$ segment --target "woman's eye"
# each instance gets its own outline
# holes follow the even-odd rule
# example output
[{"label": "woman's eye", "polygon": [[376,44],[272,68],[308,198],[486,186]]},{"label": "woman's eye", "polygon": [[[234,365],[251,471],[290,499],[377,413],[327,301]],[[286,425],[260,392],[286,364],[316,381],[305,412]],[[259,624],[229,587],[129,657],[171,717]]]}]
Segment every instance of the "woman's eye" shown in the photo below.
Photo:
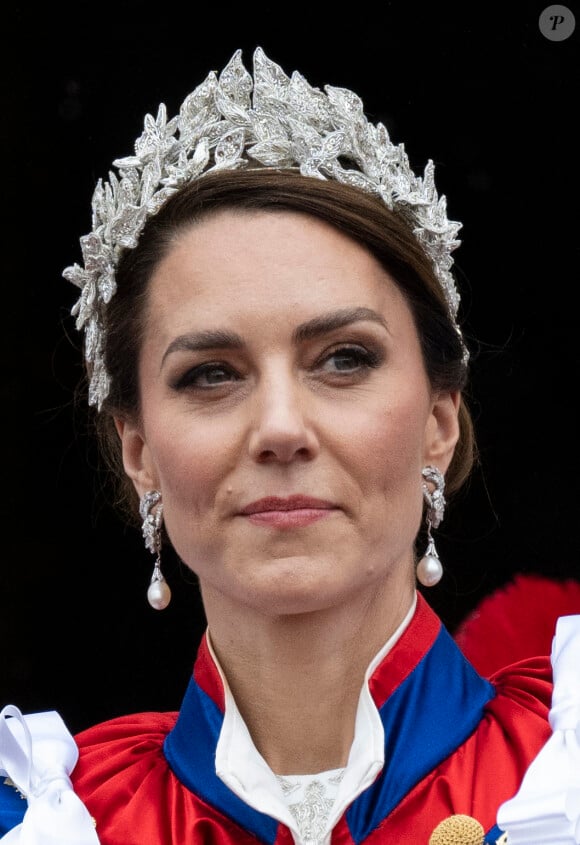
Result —
[{"label": "woman's eye", "polygon": [[322,363],[334,362],[331,369],[335,372],[350,372],[354,370],[364,370],[372,367],[376,367],[380,363],[379,356],[369,350],[365,350],[358,348],[342,347],[326,357]]},{"label": "woman's eye", "polygon": [[228,382],[233,373],[229,368],[223,365],[207,363],[196,367],[186,372],[177,382],[175,386],[178,389],[187,387],[191,388],[208,389]]}]

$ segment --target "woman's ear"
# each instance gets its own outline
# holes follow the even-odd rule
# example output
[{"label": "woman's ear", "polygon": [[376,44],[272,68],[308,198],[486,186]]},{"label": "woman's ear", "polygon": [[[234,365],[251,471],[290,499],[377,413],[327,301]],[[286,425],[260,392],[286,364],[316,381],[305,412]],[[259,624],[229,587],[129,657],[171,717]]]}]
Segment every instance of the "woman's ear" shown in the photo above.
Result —
[{"label": "woman's ear", "polygon": [[132,481],[137,493],[141,497],[147,490],[158,489],[158,477],[145,437],[139,424],[127,419],[115,418],[114,421],[117,432],[121,441],[123,465],[126,473]]},{"label": "woman's ear", "polygon": [[437,394],[433,400],[431,411],[426,427],[424,464],[435,464],[444,474],[450,464],[460,434],[459,421],[459,410],[461,398],[460,390],[444,391]]}]

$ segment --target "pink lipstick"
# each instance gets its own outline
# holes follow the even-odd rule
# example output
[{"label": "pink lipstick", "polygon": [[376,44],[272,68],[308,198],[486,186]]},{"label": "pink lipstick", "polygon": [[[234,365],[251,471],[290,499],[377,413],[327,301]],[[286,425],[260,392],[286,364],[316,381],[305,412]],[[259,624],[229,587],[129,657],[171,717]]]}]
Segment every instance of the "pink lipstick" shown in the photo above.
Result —
[{"label": "pink lipstick", "polygon": [[254,524],[279,528],[291,528],[304,526],[327,516],[331,511],[336,509],[335,505],[328,501],[299,494],[284,498],[273,496],[265,497],[253,502],[242,509],[241,514],[247,516],[250,522]]}]

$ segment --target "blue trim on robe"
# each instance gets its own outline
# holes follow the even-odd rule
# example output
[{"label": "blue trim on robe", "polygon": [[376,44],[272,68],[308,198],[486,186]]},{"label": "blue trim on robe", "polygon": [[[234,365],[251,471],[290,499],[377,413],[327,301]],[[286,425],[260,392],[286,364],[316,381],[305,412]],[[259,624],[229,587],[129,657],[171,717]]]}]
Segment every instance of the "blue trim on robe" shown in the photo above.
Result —
[{"label": "blue trim on robe", "polygon": [[26,799],[12,786],[4,783],[4,776],[0,775],[0,836],[2,836],[21,823],[28,806]]},{"label": "blue trim on robe", "polygon": [[499,839],[504,835],[504,831],[503,831],[496,825],[486,834],[485,838],[484,845],[496,845]]},{"label": "blue trim on robe", "polygon": [[176,724],[164,741],[163,750],[169,765],[181,782],[202,799],[238,824],[243,829],[251,832],[266,845],[273,845],[278,831],[279,822],[271,817],[256,810],[245,803],[218,778],[215,768],[215,754],[224,716],[213,700],[191,678]]},{"label": "blue trim on robe", "polygon": [[[375,782],[352,803],[345,815],[355,844],[361,843],[389,814],[409,791],[470,736],[481,720],[485,705],[496,695],[493,686],[477,674],[445,629],[442,625],[434,643],[416,667],[378,710],[385,729],[385,767]],[[279,821],[255,810],[240,799],[218,778],[215,769],[215,754],[224,715],[192,677],[175,727],[164,741],[164,752],[170,766],[182,783],[206,802],[269,845],[275,842]]]},{"label": "blue trim on robe", "polygon": [[485,706],[495,695],[494,687],[479,675],[463,655],[445,628],[442,625],[433,645],[411,673],[392,694],[379,710],[385,733],[385,765],[375,782],[352,803],[345,816],[354,842],[358,845],[388,816],[410,790],[464,742],[470,736],[482,719]]}]

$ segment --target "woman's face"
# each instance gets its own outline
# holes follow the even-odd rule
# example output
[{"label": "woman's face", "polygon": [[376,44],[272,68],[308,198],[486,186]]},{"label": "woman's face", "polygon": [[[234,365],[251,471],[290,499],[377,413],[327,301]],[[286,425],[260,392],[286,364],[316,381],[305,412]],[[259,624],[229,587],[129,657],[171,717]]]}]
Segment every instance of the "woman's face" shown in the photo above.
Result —
[{"label": "woman's face", "polygon": [[[162,493],[166,529],[179,556],[199,576],[202,591],[273,614],[301,612],[330,607],[379,588],[408,589],[413,577],[413,544],[422,516],[421,468],[428,463],[447,469],[457,437],[457,394],[432,394],[422,361],[418,337],[408,305],[392,279],[368,251],[323,221],[295,212],[222,211],[181,233],[151,279],[139,373],[142,408],[140,421],[119,423],[126,468],[140,494],[154,488]],[[242,514],[243,508],[264,497],[287,498],[298,494],[322,500],[331,507],[295,510],[293,518],[275,513],[267,517]]]}]

